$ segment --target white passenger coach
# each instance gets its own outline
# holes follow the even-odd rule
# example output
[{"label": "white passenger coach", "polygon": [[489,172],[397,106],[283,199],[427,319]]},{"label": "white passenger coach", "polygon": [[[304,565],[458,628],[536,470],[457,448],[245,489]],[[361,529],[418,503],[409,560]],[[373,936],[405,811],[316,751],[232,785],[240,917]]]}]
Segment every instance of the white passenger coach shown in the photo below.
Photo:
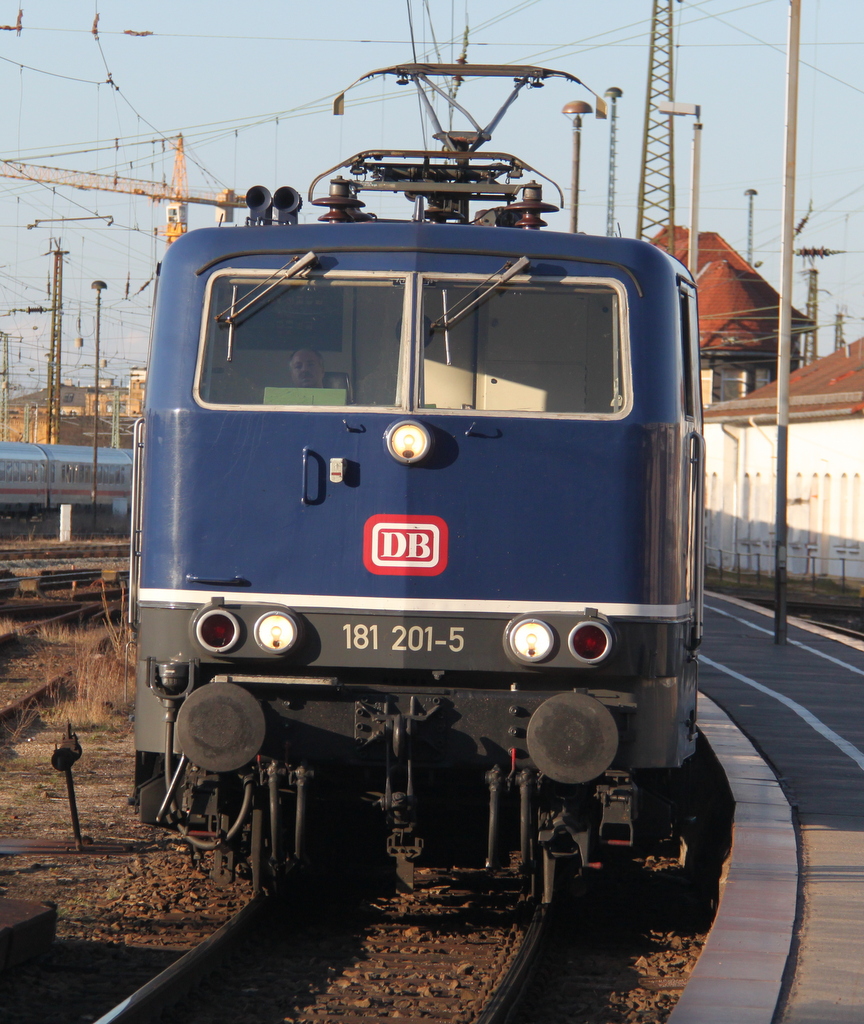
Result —
[{"label": "white passenger coach", "polygon": [[[67,504],[92,506],[93,484],[93,448],[79,446],[0,442],[0,512],[33,515]],[[132,452],[123,449],[99,448],[97,462],[96,505],[116,515],[125,515],[129,506],[132,472]]]}]

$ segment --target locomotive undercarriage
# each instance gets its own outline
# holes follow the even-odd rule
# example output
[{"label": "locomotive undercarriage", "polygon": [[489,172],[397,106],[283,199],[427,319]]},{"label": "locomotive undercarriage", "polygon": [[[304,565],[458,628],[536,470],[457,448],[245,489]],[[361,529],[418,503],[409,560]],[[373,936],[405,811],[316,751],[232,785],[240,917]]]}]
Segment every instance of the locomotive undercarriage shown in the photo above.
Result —
[{"label": "locomotive undercarriage", "polygon": [[[229,886],[237,874],[250,878],[256,890],[276,888],[290,870],[379,869],[392,865],[398,890],[412,889],[415,862],[502,869],[516,861],[535,894],[548,901],[557,880],[575,878],[586,868],[597,867],[604,846],[633,846],[636,820],[656,838],[672,837],[674,811],[666,796],[641,787],[629,772],[608,771],[595,783],[571,786],[558,784],[531,768],[508,773],[499,767],[470,774],[415,768],[409,759],[375,771],[368,768],[359,774],[344,768],[297,766],[262,758],[241,772],[216,774],[179,762],[184,778],[165,802],[164,757],[139,753],[138,772],[153,775],[139,789],[141,820],[175,829],[189,845],[193,858],[206,864],[215,883]],[[461,834],[452,835],[453,820],[458,820]]]},{"label": "locomotive undercarriage", "polygon": [[[331,867],[350,861],[394,865],[398,886],[410,890],[415,863],[458,863],[499,869],[516,856],[534,891],[549,900],[556,878],[571,877],[595,862],[603,845],[633,845],[637,817],[640,833],[669,834],[673,810],[650,780],[658,772],[628,770],[639,734],[651,717],[638,715],[640,683],[667,696],[678,690],[677,680],[629,681],[628,688],[567,690],[600,707],[613,725],[616,751],[610,763],[580,768],[592,778],[574,783],[557,781],[538,769],[527,748],[527,726],[538,709],[561,697],[561,691],[528,689],[463,689],[442,686],[347,684],[335,678],[301,680],[234,674],[214,675],[204,686],[189,687],[200,666],[175,666],[175,676],[159,665],[149,697],[161,703],[165,753],[139,752],[138,785],[141,819],[180,832],[196,858],[212,851],[209,870],[216,881],[227,885],[238,871],[251,876],[255,888],[274,887],[293,867]],[[239,717],[226,732],[225,703],[241,696]],[[254,729],[260,712],[263,739]],[[357,836],[368,837],[364,850],[358,847]]]}]

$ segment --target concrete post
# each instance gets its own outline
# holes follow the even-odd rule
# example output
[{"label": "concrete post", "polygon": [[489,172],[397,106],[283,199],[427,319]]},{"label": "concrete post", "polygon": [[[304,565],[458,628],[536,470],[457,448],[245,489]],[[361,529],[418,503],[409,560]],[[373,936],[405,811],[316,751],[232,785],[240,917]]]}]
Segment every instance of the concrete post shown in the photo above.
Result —
[{"label": "concrete post", "polygon": [[70,541],[72,534],[72,506],[69,504],[64,504],[60,506],[60,520],[59,541]]}]

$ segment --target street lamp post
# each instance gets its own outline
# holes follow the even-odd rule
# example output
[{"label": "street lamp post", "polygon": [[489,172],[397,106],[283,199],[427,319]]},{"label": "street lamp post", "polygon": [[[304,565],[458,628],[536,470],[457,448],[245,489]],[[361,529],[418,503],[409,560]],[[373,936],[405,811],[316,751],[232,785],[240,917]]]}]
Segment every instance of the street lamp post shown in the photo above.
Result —
[{"label": "street lamp post", "polygon": [[93,424],[93,456],[92,479],[92,503],[93,529],[95,533],[96,526],[98,487],[97,482],[98,460],[98,439],[99,391],[100,356],[101,302],[101,293],[103,289],[107,288],[107,284],[100,280],[92,281],[91,288],[97,290],[95,333],[94,403]]},{"label": "street lamp post", "polygon": [[662,113],[673,115],[689,115],[695,117],[692,149],[691,172],[691,191],[688,266],[695,281],[698,274],[698,235],[699,229],[698,220],[702,129],[700,105],[671,102],[658,103],[657,109]]},{"label": "street lamp post", "polygon": [[592,113],[593,109],[591,105],[583,101],[573,101],[562,107],[562,113],[573,118],[573,148],[572,163],[570,231],[575,234],[578,229],[578,212],[581,142],[582,115]]},{"label": "street lamp post", "polygon": [[748,199],[748,218],[747,251],[747,261],[750,266],[753,266],[753,238],[754,216],[754,197],[759,194],[756,189],[750,188],[743,193]]},{"label": "street lamp post", "polygon": [[603,94],[611,100],[610,123],[610,136],[608,182],[607,203],[607,236],[611,237],[615,235],[615,204],[616,182],[617,134],[617,100],[623,95],[623,91],[617,87],[611,87]]}]

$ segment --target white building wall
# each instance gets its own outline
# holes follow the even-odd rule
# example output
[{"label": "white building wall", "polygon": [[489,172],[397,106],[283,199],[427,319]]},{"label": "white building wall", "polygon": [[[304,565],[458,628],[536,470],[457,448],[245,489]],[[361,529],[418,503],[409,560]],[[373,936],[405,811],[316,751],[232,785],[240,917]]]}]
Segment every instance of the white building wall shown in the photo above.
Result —
[{"label": "white building wall", "polygon": [[[849,579],[864,579],[864,509],[862,489],[864,474],[864,418],[858,416],[840,420],[793,423],[789,427],[788,486],[789,572],[795,574],[814,572],[839,577],[844,573]],[[772,569],[774,556],[776,425],[738,425],[710,423],[706,425],[706,539],[708,563],[717,566],[722,550],[725,567],[733,567],[738,556],[744,569]]]}]

